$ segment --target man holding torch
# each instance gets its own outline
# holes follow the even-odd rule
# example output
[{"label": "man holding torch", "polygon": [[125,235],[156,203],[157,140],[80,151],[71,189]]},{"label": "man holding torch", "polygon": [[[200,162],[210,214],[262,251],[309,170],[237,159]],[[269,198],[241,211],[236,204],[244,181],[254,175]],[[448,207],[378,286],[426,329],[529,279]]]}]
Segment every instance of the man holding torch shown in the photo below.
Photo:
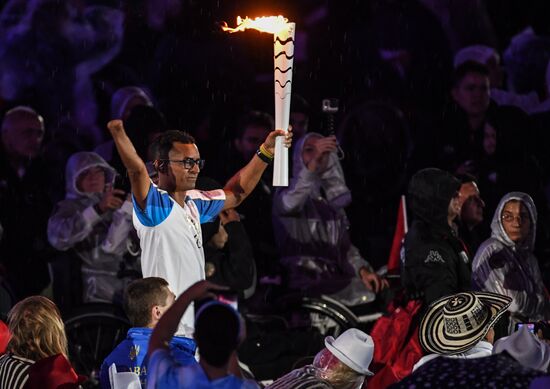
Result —
[{"label": "man holding torch", "polygon": [[[249,195],[272,160],[277,136],[284,136],[284,147],[289,147],[292,140],[292,131],[276,130],[271,132],[248,164],[233,176],[227,183],[223,189],[205,192],[194,189],[196,180],[204,163],[192,136],[182,131],[169,131],[162,134],[155,141],[158,152],[157,159],[152,163],[159,174],[158,186],[151,182],[145,164],[139,156],[125,131],[121,119],[108,122],[108,127],[129,177],[131,185],[134,206],[133,221],[139,237],[142,253],[142,271],[144,277],[157,276],[167,280],[172,290],[177,296],[197,281],[205,279],[205,265],[200,224],[212,220],[222,210],[236,207]],[[185,313],[177,331],[178,335],[192,337],[194,330],[194,310],[192,306]]]}]

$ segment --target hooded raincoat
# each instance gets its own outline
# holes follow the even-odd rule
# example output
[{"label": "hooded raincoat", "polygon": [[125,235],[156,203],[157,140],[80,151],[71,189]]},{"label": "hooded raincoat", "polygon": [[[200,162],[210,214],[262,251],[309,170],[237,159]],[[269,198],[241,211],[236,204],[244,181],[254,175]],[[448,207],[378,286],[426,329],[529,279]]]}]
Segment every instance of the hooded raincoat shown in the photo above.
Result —
[{"label": "hooded raincoat", "polygon": [[80,191],[76,185],[78,177],[86,170],[95,167],[101,167],[105,172],[105,183],[113,185],[116,173],[100,156],[92,152],[78,152],[71,156],[66,167],[66,198],[57,204],[48,223],[48,239],[55,248],[62,251],[72,250],[82,261],[83,302],[106,302],[121,301],[122,293],[128,280],[117,276],[124,260],[124,255],[130,251],[136,256],[139,252],[138,245],[133,242],[132,235],[133,228],[132,221],[132,205],[131,201],[125,201],[121,208],[113,212],[109,211],[102,214],[97,213],[94,206],[101,201],[103,193],[85,193]]},{"label": "hooded raincoat", "polygon": [[[475,289],[497,293],[511,297],[513,301],[508,310],[512,313],[511,327],[518,321],[534,321],[550,319],[550,300],[545,291],[540,269],[536,258],[533,253],[536,234],[537,211],[532,198],[527,194],[520,192],[511,192],[502,198],[495,212],[491,225],[492,232],[491,237],[481,245],[474,258],[472,270],[472,282]],[[531,226],[528,236],[523,242],[516,244],[509,238],[504,229],[501,216],[506,203],[513,200],[520,201],[529,212]]]},{"label": "hooded raincoat", "polygon": [[349,224],[344,209],[351,201],[351,193],[346,185],[342,168],[335,153],[331,153],[326,170],[320,173],[308,170],[302,160],[302,150],[307,139],[312,136],[322,136],[315,133],[308,133],[297,142],[293,155],[293,174],[289,187],[280,189],[275,194],[273,208],[273,216],[275,236],[281,255],[281,262],[288,272],[290,288],[308,293],[325,293],[345,304],[352,305],[374,300],[375,295],[366,288],[357,274],[363,266],[372,271],[371,267],[360,255],[356,247],[351,243],[348,230]]},{"label": "hooded raincoat", "polygon": [[[141,88],[134,86],[127,86],[119,89],[114,93],[111,99],[111,119],[124,119],[129,113],[129,104],[137,99],[140,100],[140,104],[152,107],[153,104],[148,94]],[[114,141],[111,139],[96,147],[94,151],[102,157],[106,161],[112,164],[116,151]]]},{"label": "hooded raincoat", "polygon": [[440,297],[460,292],[470,290],[471,278],[470,261],[462,243],[458,238],[456,232],[448,223],[448,211],[450,202],[460,187],[460,182],[450,174],[438,169],[430,168],[421,170],[413,176],[409,185],[409,201],[412,212],[415,218],[410,229],[405,238],[402,272],[402,282],[409,296],[415,298],[422,298],[427,305]]}]

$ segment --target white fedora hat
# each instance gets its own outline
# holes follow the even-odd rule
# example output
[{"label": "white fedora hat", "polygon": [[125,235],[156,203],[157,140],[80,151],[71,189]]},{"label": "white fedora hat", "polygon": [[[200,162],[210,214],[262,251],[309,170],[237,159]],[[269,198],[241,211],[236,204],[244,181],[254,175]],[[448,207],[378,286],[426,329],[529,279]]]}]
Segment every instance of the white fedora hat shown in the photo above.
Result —
[{"label": "white fedora hat", "polygon": [[374,348],[374,343],[372,338],[362,331],[353,328],[347,330],[335,339],[331,336],[325,337],[325,344],[327,348],[336,358],[349,367],[359,373],[370,376],[374,374],[368,368],[373,358]]},{"label": "white fedora hat", "polygon": [[534,369],[547,372],[550,362],[550,346],[537,339],[536,335],[529,332],[525,324],[518,331],[507,337],[502,338],[496,341],[493,348],[493,354],[500,353],[504,351],[508,352],[511,356],[524,366]]}]

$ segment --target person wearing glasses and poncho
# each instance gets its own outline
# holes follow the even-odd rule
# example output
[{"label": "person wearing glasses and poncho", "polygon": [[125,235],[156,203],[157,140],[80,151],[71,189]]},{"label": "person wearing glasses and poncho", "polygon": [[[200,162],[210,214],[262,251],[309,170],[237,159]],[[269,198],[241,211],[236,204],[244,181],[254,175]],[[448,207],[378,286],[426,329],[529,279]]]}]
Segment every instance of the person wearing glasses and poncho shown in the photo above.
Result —
[{"label": "person wearing glasses and poncho", "polygon": [[508,335],[513,330],[516,322],[522,322],[544,320],[550,319],[550,300],[544,285],[537,259],[533,253],[536,234],[537,210],[531,197],[525,193],[519,192],[510,192],[502,198],[495,212],[491,225],[492,232],[491,237],[482,244],[476,254],[472,266],[472,282],[475,289],[503,294],[513,299],[510,309],[510,322],[508,328]]}]

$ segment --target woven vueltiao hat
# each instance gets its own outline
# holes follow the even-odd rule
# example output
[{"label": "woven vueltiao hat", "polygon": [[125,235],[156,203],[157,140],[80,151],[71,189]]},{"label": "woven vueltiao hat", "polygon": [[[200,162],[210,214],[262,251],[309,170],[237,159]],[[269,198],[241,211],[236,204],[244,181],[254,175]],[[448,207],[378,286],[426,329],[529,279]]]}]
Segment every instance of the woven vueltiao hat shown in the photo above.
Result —
[{"label": "woven vueltiao hat", "polygon": [[419,340],[423,348],[428,351],[436,354],[451,355],[461,353],[470,349],[483,339],[489,330],[506,310],[512,301],[510,297],[488,292],[464,292],[453,295],[447,296],[433,302],[429,307],[421,322],[419,330]]}]

